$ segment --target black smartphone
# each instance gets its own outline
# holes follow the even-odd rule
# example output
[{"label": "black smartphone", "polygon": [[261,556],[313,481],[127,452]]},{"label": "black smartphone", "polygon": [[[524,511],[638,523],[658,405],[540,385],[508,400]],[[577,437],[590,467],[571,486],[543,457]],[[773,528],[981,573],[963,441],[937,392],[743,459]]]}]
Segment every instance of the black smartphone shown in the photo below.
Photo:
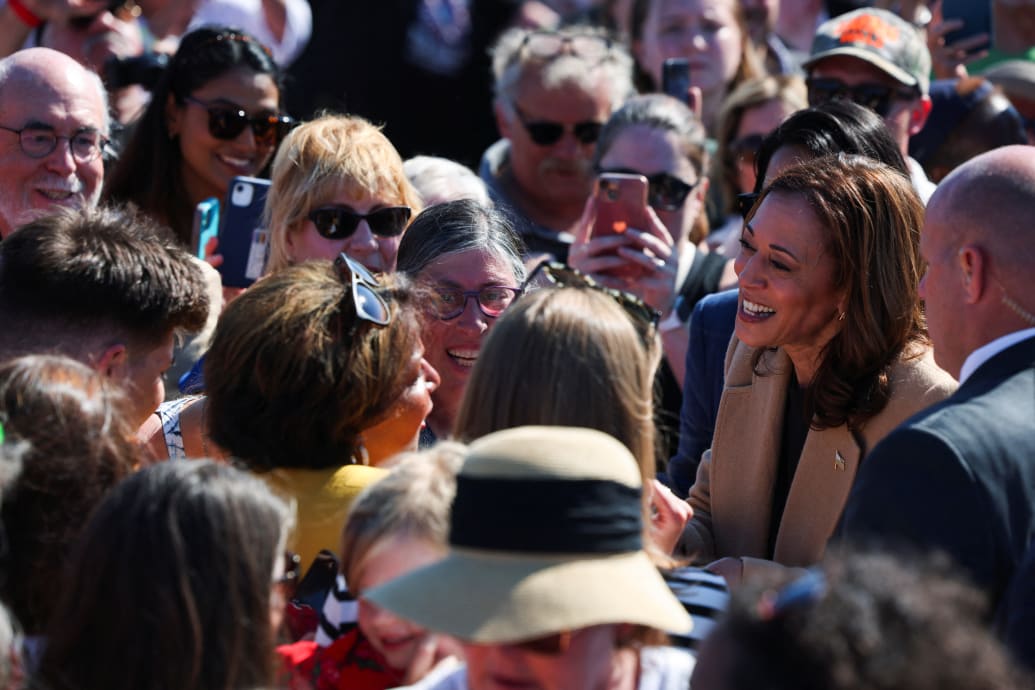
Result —
[{"label": "black smartphone", "polygon": [[942,12],[943,20],[955,19],[963,22],[963,27],[945,35],[945,43],[949,45],[982,33],[987,34],[988,40],[984,44],[971,48],[969,52],[974,52],[985,49],[991,46],[993,33],[991,9],[991,0],[942,0]]},{"label": "black smartphone", "polygon": [[688,58],[668,58],[663,62],[662,79],[662,89],[664,93],[677,99],[689,106],[690,71]]},{"label": "black smartphone", "polygon": [[234,177],[231,182],[226,202],[221,213],[219,236],[219,253],[224,259],[219,269],[224,287],[248,287],[264,273],[269,245],[269,233],[262,223],[262,216],[266,198],[270,184],[268,180],[249,177]]},{"label": "black smartphone", "polygon": [[220,204],[217,198],[211,197],[197,204],[193,218],[191,246],[199,259],[205,260],[205,247],[211,237],[217,237],[219,230],[219,212]]}]

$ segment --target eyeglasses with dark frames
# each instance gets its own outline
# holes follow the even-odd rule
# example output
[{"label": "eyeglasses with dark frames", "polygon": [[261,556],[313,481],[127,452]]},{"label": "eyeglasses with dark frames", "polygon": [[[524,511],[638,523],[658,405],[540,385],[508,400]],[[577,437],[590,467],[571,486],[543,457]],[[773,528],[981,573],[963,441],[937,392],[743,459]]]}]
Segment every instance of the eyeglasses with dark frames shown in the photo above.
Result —
[{"label": "eyeglasses with dark frames", "polygon": [[385,327],[391,322],[393,315],[386,300],[381,293],[381,286],[377,279],[361,264],[342,252],[335,261],[335,265],[343,279],[347,279],[350,283],[352,300],[357,318],[380,327]]},{"label": "eyeglasses with dark frames", "polygon": [[208,130],[213,137],[222,140],[235,140],[248,126],[252,130],[257,143],[263,146],[271,147],[279,143],[296,124],[294,119],[286,115],[270,113],[250,115],[243,109],[235,105],[202,101],[202,100],[187,96],[182,99],[189,104],[204,108],[208,115]]},{"label": "eyeglasses with dark frames", "polygon": [[809,105],[813,107],[835,99],[847,99],[867,108],[881,117],[887,117],[894,101],[909,101],[919,97],[920,93],[916,87],[897,87],[870,83],[851,86],[833,78],[809,77],[806,81]]},{"label": "eyeglasses with dark frames", "polygon": [[645,342],[653,338],[661,314],[633,294],[605,286],[578,270],[561,263],[553,261],[545,261],[536,266],[522,287],[522,292],[528,292],[531,286],[541,286],[544,280],[549,284],[558,287],[567,287],[588,288],[605,293],[617,302],[632,318]]},{"label": "eyeglasses with dark frames", "polygon": [[311,211],[307,216],[322,237],[333,240],[343,240],[353,235],[361,220],[366,220],[372,233],[381,237],[397,237],[403,233],[412,214],[412,210],[405,206],[384,207],[366,214],[360,214],[347,207],[341,206],[324,206]]},{"label": "eyeglasses with dark frames", "polygon": [[20,129],[0,125],[0,130],[7,131],[18,135],[20,148],[23,153],[31,158],[38,159],[45,158],[54,152],[60,139],[68,141],[73,158],[79,163],[88,163],[99,157],[104,152],[109,140],[94,129],[83,129],[68,136],[58,135],[52,127],[41,124],[31,123]]},{"label": "eyeglasses with dark frames", "polygon": [[459,317],[466,309],[469,300],[474,299],[483,315],[488,318],[498,318],[522,293],[521,287],[497,286],[485,286],[478,290],[466,291],[456,288],[438,286],[434,288],[433,303],[435,313],[440,320],[447,321]]},{"label": "eyeglasses with dark frames", "polygon": [[700,184],[700,180],[693,183],[688,183],[673,175],[663,172],[650,175],[646,175],[630,168],[609,168],[605,169],[597,167],[596,174],[613,173],[643,175],[648,181],[648,202],[651,207],[659,210],[676,211],[682,207],[691,191]]},{"label": "eyeglasses with dark frames", "polygon": [[594,144],[598,139],[603,126],[603,122],[591,121],[580,122],[573,125],[569,125],[547,120],[533,120],[527,117],[517,105],[513,104],[514,112],[532,141],[539,146],[552,146],[560,140],[566,131],[570,129],[577,140],[582,144],[587,145]]},{"label": "eyeglasses with dark frames", "polygon": [[591,61],[602,61],[610,55],[614,45],[612,40],[606,36],[594,34],[564,34],[553,31],[534,30],[527,33],[524,37],[520,46],[519,51],[524,54],[542,60],[548,60],[562,54],[570,54]]},{"label": "eyeglasses with dark frames", "polygon": [[729,151],[735,161],[742,161],[753,166],[755,162],[758,152],[766,136],[758,133],[753,133],[731,141],[729,145]]}]

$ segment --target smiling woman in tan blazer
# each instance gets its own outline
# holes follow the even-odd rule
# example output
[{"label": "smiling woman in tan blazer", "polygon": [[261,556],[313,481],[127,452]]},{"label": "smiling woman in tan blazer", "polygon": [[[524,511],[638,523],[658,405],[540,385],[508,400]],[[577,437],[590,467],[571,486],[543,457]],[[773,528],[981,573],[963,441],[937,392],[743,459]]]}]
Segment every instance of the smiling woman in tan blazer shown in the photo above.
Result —
[{"label": "smiling woman in tan blazer", "polygon": [[771,561],[790,566],[807,566],[819,561],[840,517],[859,464],[882,436],[916,412],[950,395],[956,382],[933,363],[917,292],[921,269],[917,245],[924,207],[907,179],[897,171],[867,158],[841,155],[810,161],[784,171],[767,187],[746,220],[736,265],[740,282],[735,336],[726,357],[726,380],[711,450],[704,455],[689,501],[695,514],[683,533],[678,550],[704,563],[722,558],[711,567],[734,581]]}]

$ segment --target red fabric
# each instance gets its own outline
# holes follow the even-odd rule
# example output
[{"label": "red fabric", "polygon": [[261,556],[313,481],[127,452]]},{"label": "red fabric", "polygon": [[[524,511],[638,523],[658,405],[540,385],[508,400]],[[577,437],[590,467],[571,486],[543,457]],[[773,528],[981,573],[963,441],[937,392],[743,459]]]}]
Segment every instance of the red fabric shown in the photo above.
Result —
[{"label": "red fabric", "polygon": [[284,662],[290,676],[288,685],[291,690],[383,690],[397,686],[401,681],[401,676],[389,668],[385,660],[369,643],[357,626],[325,648],[319,648],[313,641],[303,641],[278,647],[277,651]]},{"label": "red fabric", "polygon": [[38,17],[22,4],[21,0],[8,0],[8,5],[17,17],[26,25],[30,28],[34,29],[38,27],[43,23],[41,18]]}]

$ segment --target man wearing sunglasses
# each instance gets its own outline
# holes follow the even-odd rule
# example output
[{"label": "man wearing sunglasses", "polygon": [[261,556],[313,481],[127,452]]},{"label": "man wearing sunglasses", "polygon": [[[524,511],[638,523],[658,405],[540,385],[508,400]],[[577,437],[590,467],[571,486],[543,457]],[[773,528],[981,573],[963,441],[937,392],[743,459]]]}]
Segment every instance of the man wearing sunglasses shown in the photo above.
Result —
[{"label": "man wearing sunglasses", "polygon": [[107,144],[109,129],[106,94],[99,78],[66,55],[46,48],[33,48],[20,51],[0,61],[0,238],[5,238],[18,227],[58,206],[79,209],[95,207],[99,198],[103,177],[102,153]]},{"label": "man wearing sunglasses", "polygon": [[809,58],[802,64],[806,70],[809,102],[812,107],[833,99],[846,98],[871,109],[883,118],[909,165],[914,186],[925,203],[935,189],[918,162],[908,157],[908,140],[923,128],[931,109],[931,101],[928,94],[931,57],[924,39],[915,27],[892,12],[875,8],[864,8],[828,20],[817,29]]},{"label": "man wearing sunglasses", "polygon": [[493,49],[496,124],[503,138],[485,151],[479,171],[495,201],[513,212],[531,255],[547,254],[564,261],[573,238],[572,229],[580,217],[592,187],[593,173],[591,165],[596,141],[605,120],[633,92],[631,76],[632,61],[627,51],[602,35],[580,27],[555,31],[532,31],[516,28],[504,34]]}]

